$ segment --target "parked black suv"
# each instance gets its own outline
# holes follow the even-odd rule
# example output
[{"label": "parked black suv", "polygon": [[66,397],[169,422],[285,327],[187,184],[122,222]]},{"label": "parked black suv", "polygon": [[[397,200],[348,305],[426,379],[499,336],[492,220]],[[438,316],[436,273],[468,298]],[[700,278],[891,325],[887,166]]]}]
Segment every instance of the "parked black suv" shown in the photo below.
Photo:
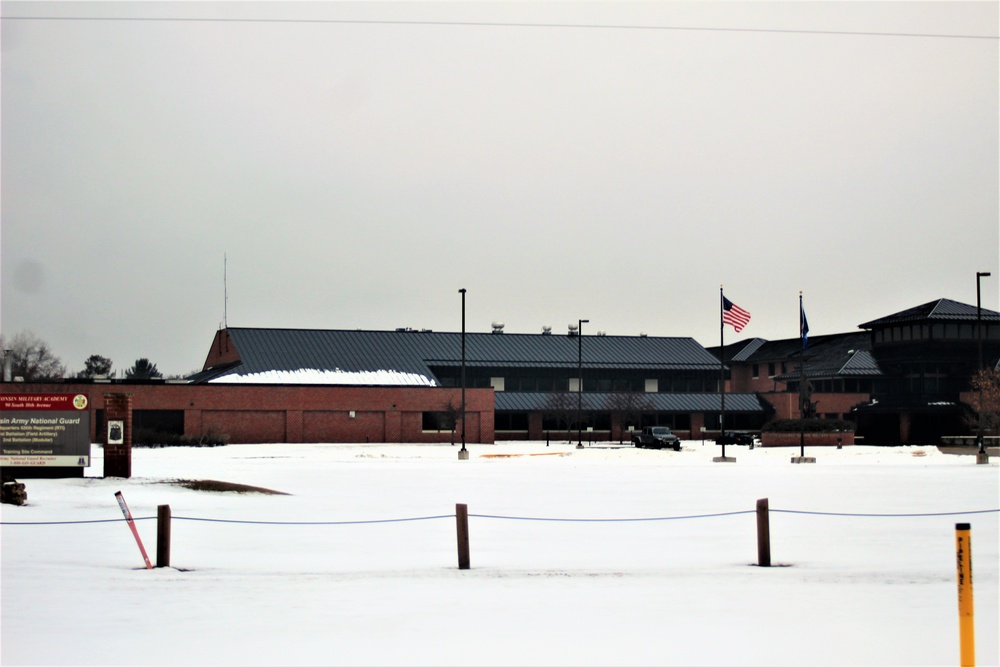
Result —
[{"label": "parked black suv", "polygon": [[643,428],[641,432],[633,434],[632,439],[633,445],[640,448],[646,447],[659,449],[660,448],[669,447],[676,451],[680,451],[680,441],[676,435],[672,433],[669,427],[661,426]]}]

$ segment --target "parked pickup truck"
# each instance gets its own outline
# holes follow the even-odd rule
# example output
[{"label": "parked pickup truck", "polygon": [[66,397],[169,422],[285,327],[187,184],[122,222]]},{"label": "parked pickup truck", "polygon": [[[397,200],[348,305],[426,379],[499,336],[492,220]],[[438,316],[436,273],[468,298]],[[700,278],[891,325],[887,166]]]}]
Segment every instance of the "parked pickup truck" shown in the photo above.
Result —
[{"label": "parked pickup truck", "polygon": [[659,449],[662,448],[671,448],[676,451],[681,451],[680,442],[677,436],[671,432],[670,428],[663,426],[657,426],[653,427],[645,427],[639,432],[632,434],[632,442],[635,447],[642,448],[646,447]]}]

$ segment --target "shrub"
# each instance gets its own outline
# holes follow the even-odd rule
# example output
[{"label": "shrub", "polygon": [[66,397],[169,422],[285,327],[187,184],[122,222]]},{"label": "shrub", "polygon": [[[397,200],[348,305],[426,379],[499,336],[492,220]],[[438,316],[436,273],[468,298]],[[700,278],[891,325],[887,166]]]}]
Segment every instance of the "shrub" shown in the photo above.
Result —
[{"label": "shrub", "polygon": [[188,436],[149,429],[137,429],[133,434],[132,443],[134,447],[164,447],[175,446],[206,447],[221,446],[227,444],[225,435],[212,432],[199,436]]}]

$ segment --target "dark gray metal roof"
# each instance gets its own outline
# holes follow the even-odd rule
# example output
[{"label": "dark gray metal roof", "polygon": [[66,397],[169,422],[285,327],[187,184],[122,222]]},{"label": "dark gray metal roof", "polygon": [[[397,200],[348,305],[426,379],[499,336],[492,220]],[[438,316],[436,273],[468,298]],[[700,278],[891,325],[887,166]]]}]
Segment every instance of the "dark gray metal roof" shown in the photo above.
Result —
[{"label": "dark gray metal roof", "polygon": [[[812,378],[831,378],[838,377],[845,378],[874,377],[881,376],[882,372],[871,352],[871,338],[869,332],[855,332],[857,333],[810,337],[805,355],[805,374]],[[797,369],[775,377],[778,381],[795,380],[800,376]],[[801,339],[794,339],[783,343],[794,345],[796,357],[801,350]]]},{"label": "dark gray metal roof", "polygon": [[[859,325],[863,329],[871,329],[901,323],[931,321],[975,321],[977,317],[977,307],[943,298]],[[1000,321],[1000,314],[996,311],[980,308],[982,321]]]},{"label": "dark gray metal roof", "polygon": [[[228,328],[228,333],[238,352],[241,363],[225,372],[243,375],[277,370],[290,371],[304,369],[354,371],[376,371],[385,370],[420,374],[432,378],[431,366],[452,366],[461,364],[461,334],[424,331],[376,331]],[[582,358],[584,368],[684,369],[699,370],[718,368],[718,361],[692,338],[592,336],[582,338]],[[467,366],[576,368],[580,339],[563,335],[465,333]]]},{"label": "dark gray metal roof", "polygon": [[[811,377],[868,377],[882,375],[872,353],[871,335],[867,332],[860,332],[809,337],[805,357],[806,374]],[[796,361],[803,356],[802,343],[800,338],[773,341],[752,340],[735,350],[727,345],[726,354],[736,352],[736,359],[727,359],[727,363],[762,364],[778,361]],[[775,377],[780,380],[798,378],[798,370]],[[713,348],[712,352],[717,356],[720,348]]]},{"label": "dark gray metal roof", "polygon": [[[640,395],[643,401],[648,401],[650,411],[678,412],[684,413],[697,412],[717,412],[721,410],[721,396],[717,393],[645,393]],[[545,411],[550,402],[556,394],[543,392],[505,392],[499,391],[494,393],[495,411],[525,411],[532,412]],[[764,408],[756,394],[750,393],[726,393],[725,398],[726,412],[741,412],[750,413],[763,412]],[[617,395],[610,393],[583,392],[579,396],[583,410],[609,411]],[[578,394],[571,395],[575,401]]]}]

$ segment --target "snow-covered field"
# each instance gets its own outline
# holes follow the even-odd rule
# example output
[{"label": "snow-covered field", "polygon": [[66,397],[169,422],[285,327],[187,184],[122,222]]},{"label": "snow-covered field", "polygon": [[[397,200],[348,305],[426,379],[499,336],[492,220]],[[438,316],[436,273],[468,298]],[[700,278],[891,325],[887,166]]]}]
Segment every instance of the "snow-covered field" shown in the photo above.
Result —
[{"label": "snow-covered field", "polygon": [[[134,449],[132,479],[102,479],[101,451],[97,446],[86,479],[27,481],[28,505],[2,505],[2,664],[387,665],[949,665],[959,662],[955,523],[972,523],[977,664],[998,664],[999,466],[926,448],[812,448],[815,464],[790,464],[794,450],[726,447],[737,463],[713,463],[718,447],[691,441],[680,452],[594,446],[581,450],[563,442],[470,445],[470,461],[458,461],[457,447],[442,445],[246,445],[212,448]],[[171,568],[147,570],[115,499],[116,490],[127,500],[150,558],[155,559],[157,505],[169,505],[173,514]],[[768,497],[773,568],[757,567],[755,502]],[[289,495],[196,491],[168,483],[180,479],[209,479],[265,487]],[[472,569],[457,569],[455,504],[468,504]],[[525,519],[659,519],[644,521],[542,521]],[[99,522],[17,526],[21,522],[91,522]],[[819,513],[919,516],[833,516]]]}]

